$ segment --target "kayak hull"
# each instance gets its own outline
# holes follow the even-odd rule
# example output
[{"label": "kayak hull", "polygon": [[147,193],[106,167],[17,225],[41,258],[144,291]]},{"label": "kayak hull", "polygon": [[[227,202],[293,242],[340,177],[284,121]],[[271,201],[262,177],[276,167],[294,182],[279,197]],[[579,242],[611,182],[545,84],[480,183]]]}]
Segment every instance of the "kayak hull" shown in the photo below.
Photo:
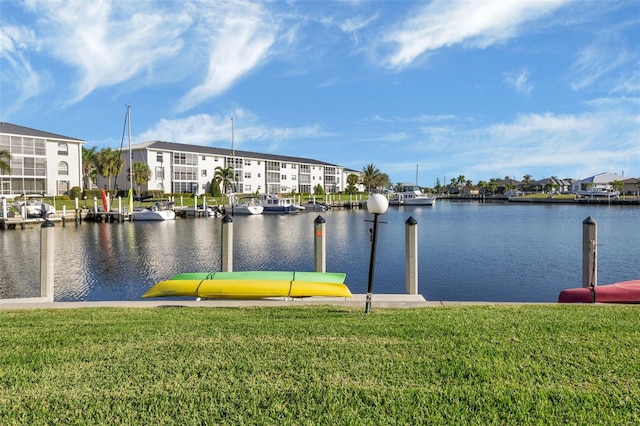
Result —
[{"label": "kayak hull", "polygon": [[593,289],[587,288],[576,288],[564,290],[559,294],[558,303],[592,303],[596,302],[601,303],[640,303],[640,280],[629,281],[606,285],[597,286]]},{"label": "kayak hull", "polygon": [[352,294],[343,282],[347,274],[339,273],[298,272],[275,271],[243,271],[239,272],[193,273],[181,273],[168,280],[158,282],[142,295],[142,298],[184,296],[217,299],[257,299],[273,297],[288,297],[297,298],[318,296],[351,298]]}]

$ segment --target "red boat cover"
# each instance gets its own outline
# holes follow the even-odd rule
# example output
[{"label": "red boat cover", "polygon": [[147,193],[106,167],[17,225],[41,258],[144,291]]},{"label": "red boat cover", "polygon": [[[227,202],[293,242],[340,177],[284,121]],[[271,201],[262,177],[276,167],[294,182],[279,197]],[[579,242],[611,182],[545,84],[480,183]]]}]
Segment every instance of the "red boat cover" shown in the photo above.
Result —
[{"label": "red boat cover", "polygon": [[595,294],[595,301],[592,294],[592,290],[588,288],[579,288],[569,289],[561,291],[558,300],[559,303],[590,303],[594,302],[607,303],[640,303],[640,280],[634,280],[607,285],[597,286],[593,291]]}]

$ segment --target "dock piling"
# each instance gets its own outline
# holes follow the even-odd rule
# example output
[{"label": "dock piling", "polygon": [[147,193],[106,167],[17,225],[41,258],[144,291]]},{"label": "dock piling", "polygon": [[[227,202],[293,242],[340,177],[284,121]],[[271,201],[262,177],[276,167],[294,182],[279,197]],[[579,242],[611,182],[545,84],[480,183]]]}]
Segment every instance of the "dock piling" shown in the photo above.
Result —
[{"label": "dock piling", "polygon": [[583,221],[582,263],[582,288],[595,288],[597,285],[597,222],[590,216]]},{"label": "dock piling", "polygon": [[418,293],[418,222],[411,216],[405,221],[405,290],[406,294],[417,295]]},{"label": "dock piling", "polygon": [[326,234],[325,236],[326,223],[325,219],[320,215],[318,215],[314,222],[314,268],[315,272],[326,272]]}]

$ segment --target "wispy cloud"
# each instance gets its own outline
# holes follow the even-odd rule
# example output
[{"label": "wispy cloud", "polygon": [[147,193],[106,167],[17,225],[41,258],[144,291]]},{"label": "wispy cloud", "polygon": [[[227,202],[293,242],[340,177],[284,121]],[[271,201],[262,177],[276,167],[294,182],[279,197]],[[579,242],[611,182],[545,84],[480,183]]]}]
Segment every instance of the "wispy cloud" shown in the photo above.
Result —
[{"label": "wispy cloud", "polygon": [[135,10],[128,7],[132,5],[125,2],[89,2],[71,1],[69,2],[38,2],[33,4],[34,9],[39,15],[38,35],[45,50],[57,59],[77,70],[79,77],[73,91],[65,103],[71,104],[79,102],[98,88],[107,87],[130,80],[134,76],[144,72],[148,72],[160,61],[165,61],[180,50],[182,45],[180,35],[191,19],[183,13],[163,13],[157,9],[145,8],[145,3],[136,3]]},{"label": "wispy cloud", "polygon": [[179,119],[162,119],[146,131],[136,136],[136,141],[158,140],[206,146],[231,147],[232,133],[230,117],[234,117],[235,123],[234,140],[236,149],[241,149],[251,151],[260,149],[270,153],[285,143],[302,139],[317,137],[323,135],[319,125],[291,127],[276,127],[264,125],[259,118],[249,111],[238,109],[227,115],[219,115],[199,114]]},{"label": "wispy cloud", "polygon": [[270,49],[275,42],[278,29],[277,23],[271,22],[260,4],[244,2],[239,8],[235,2],[222,10],[217,8],[204,15],[205,27],[211,29],[212,33],[207,35],[209,43],[209,53],[208,70],[203,82],[189,91],[178,103],[177,108],[179,112],[188,110],[207,99],[215,96],[226,90],[240,78],[256,67],[267,60]]},{"label": "wispy cloud", "polygon": [[0,56],[5,65],[0,76],[1,84],[6,87],[12,87],[16,92],[12,94],[13,100],[11,107],[3,106],[8,109],[5,113],[10,113],[21,108],[26,101],[39,95],[43,87],[45,79],[36,72],[24,52],[31,49],[37,49],[37,41],[34,32],[29,28],[13,26],[0,27]]},{"label": "wispy cloud", "polygon": [[410,18],[399,24],[397,28],[382,36],[382,43],[391,51],[383,58],[382,65],[391,69],[400,70],[412,64],[427,52],[458,44],[471,48],[484,48],[517,36],[525,24],[539,19],[561,7],[565,1],[550,1],[528,0],[517,1],[489,0],[473,2],[461,0],[437,0],[421,8],[414,10]]},{"label": "wispy cloud", "polygon": [[[638,86],[638,75],[629,75],[622,77],[612,75],[617,70],[633,62],[638,63],[638,53],[630,51],[613,43],[601,40],[584,48],[577,53],[576,58],[571,70],[571,74],[574,78],[570,86],[575,90],[583,90],[599,82],[606,88],[614,88],[614,90],[625,90]],[[602,82],[600,81],[606,76],[610,77],[608,82]]]},{"label": "wispy cloud", "polygon": [[533,89],[534,85],[530,80],[530,76],[528,71],[526,68],[516,72],[508,72],[504,74],[504,80],[507,85],[513,88],[516,92],[526,96],[530,96]]}]

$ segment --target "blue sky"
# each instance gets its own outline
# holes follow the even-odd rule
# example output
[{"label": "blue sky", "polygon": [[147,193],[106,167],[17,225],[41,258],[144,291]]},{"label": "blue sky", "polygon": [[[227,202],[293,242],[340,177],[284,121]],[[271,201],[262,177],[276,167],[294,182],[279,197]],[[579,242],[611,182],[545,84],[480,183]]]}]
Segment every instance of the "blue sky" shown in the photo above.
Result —
[{"label": "blue sky", "polygon": [[395,183],[416,181],[426,187],[462,175],[474,182],[508,176],[518,179],[528,173],[538,180],[550,176],[580,178],[607,171],[640,178],[640,1],[492,1],[228,1],[0,1],[0,120],[87,140],[87,147],[120,147],[127,104],[132,106],[133,142],[160,140],[219,147],[231,147],[231,120],[234,116],[236,149],[319,159],[357,170],[372,162]]}]

